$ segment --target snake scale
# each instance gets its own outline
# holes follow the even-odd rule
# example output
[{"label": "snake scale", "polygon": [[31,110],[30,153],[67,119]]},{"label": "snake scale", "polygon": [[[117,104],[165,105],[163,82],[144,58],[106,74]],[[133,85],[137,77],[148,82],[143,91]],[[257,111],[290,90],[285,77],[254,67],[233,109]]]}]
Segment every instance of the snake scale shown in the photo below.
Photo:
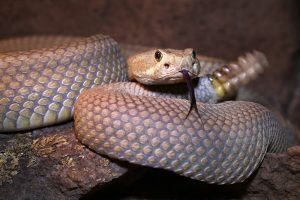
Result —
[{"label": "snake scale", "polygon": [[[142,165],[171,170],[179,174],[199,180],[217,184],[230,184],[243,181],[251,175],[261,162],[266,152],[277,152],[284,151],[287,147],[287,142],[285,138],[285,130],[271,112],[264,107],[255,103],[238,101],[231,101],[220,103],[215,103],[229,96],[239,85],[245,83],[262,71],[267,62],[264,57],[259,51],[239,58],[237,62],[233,62],[223,67],[224,61],[205,57],[198,57],[202,68],[198,82],[194,83],[196,96],[199,101],[197,104],[199,115],[194,111],[187,117],[189,106],[184,85],[145,86],[135,82],[123,82],[128,80],[126,65],[118,44],[108,36],[99,34],[88,38],[77,38],[48,47],[35,50],[16,51],[12,49],[0,54],[0,132],[12,132],[33,129],[53,125],[69,120],[74,115],[76,136],[81,142],[100,154]],[[137,62],[150,62],[149,57],[138,56]],[[32,43],[31,39],[20,39],[18,43]],[[13,41],[4,41],[1,45],[5,48]],[[169,69],[169,63],[163,66]]]}]

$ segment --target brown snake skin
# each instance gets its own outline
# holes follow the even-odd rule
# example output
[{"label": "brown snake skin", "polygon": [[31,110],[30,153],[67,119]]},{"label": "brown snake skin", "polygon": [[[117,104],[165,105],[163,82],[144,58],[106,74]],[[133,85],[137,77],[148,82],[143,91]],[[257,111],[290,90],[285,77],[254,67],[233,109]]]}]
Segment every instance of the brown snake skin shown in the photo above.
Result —
[{"label": "brown snake skin", "polygon": [[0,54],[0,132],[26,130],[60,123],[71,119],[75,100],[82,91],[89,88],[107,83],[122,81],[126,80],[126,73],[124,60],[121,56],[116,42],[109,37],[101,35],[98,35],[81,40],[73,40],[53,48]]},{"label": "brown snake skin", "polygon": [[107,86],[92,88],[98,85],[126,80],[126,72],[124,60],[120,55],[120,51],[116,42],[107,36],[99,35],[92,37],[67,43],[48,49],[0,54],[0,132],[26,130],[56,124],[69,119],[72,115],[74,102],[77,98],[74,110],[76,136],[81,142],[97,152],[116,158],[142,165],[171,170],[179,174],[209,183],[224,184],[230,184],[244,181],[258,167],[267,151],[272,152],[284,151],[287,147],[287,142],[284,136],[285,131],[272,113],[262,106],[251,102],[240,102],[236,101],[214,104],[197,103],[201,120],[194,111],[186,118],[189,107],[188,100],[181,99],[147,96],[147,91],[137,83],[118,83]]},{"label": "brown snake skin", "polygon": [[[249,102],[229,102],[217,104],[205,104],[197,103],[203,125],[198,118],[197,114],[193,113],[185,120],[189,105],[188,100],[153,97],[134,96],[123,93],[114,93],[112,87],[108,91],[100,88],[89,90],[79,97],[75,106],[75,128],[78,139],[95,151],[108,156],[147,166],[171,170],[182,175],[210,183],[225,184],[241,182],[247,178],[258,166],[262,160],[267,150],[272,152],[285,150],[287,144],[284,136],[284,132],[279,123],[267,109],[257,104]],[[133,82],[131,88],[135,87]]]}]

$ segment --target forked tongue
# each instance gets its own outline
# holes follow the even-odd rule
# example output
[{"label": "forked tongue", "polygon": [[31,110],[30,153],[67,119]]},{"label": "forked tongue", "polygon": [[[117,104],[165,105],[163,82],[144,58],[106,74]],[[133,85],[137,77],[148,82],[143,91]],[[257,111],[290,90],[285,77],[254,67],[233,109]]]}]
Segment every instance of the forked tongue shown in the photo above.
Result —
[{"label": "forked tongue", "polygon": [[192,80],[189,74],[189,71],[185,69],[180,70],[182,71],[178,71],[181,72],[183,75],[183,77],[185,80],[186,81],[189,92],[190,100],[190,107],[188,113],[186,117],[187,118],[192,110],[195,109],[196,112],[200,120],[200,114],[199,114],[196,102],[195,94],[194,89],[192,82]]}]

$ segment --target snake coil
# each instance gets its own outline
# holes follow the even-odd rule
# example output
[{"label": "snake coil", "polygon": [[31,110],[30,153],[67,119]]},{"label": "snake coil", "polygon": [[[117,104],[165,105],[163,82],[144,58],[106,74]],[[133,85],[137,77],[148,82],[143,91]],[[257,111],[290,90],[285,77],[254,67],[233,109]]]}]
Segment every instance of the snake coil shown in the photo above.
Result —
[{"label": "snake coil", "polygon": [[[137,83],[116,83],[101,87],[95,87],[114,82],[126,81],[126,73],[125,64],[117,43],[108,36],[97,35],[83,39],[79,39],[44,49],[3,53],[0,56],[0,132],[6,132],[27,130],[56,124],[70,119],[74,111],[76,137],[84,144],[95,151],[112,157],[147,166],[166,169],[191,178],[211,183],[224,184],[230,184],[243,181],[258,167],[267,151],[272,152],[284,151],[287,147],[287,142],[285,138],[285,130],[271,112],[262,106],[255,103],[236,101],[213,104],[197,103],[202,124],[194,111],[186,118],[189,107],[189,101],[182,99],[177,99],[168,94],[149,92],[147,88]],[[220,82],[224,76],[219,71],[212,75]]]}]

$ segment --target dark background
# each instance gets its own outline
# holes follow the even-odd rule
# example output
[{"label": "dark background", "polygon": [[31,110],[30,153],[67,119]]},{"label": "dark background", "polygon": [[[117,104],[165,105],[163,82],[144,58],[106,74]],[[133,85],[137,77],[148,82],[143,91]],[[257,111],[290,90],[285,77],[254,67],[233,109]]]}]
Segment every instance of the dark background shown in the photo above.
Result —
[{"label": "dark background", "polygon": [[269,59],[270,67],[260,79],[249,86],[253,88],[268,99],[270,106],[281,112],[285,117],[291,119],[297,126],[300,119],[299,114],[294,114],[300,112],[300,102],[293,102],[294,96],[300,97],[299,81],[297,81],[297,69],[291,65],[291,56],[300,47],[300,0],[294,0],[208,0],[94,0],[85,1],[81,0],[17,0],[9,1],[1,0],[0,5],[0,38],[29,35],[66,35],[87,36],[101,32],[110,35],[119,42],[151,46],[178,48],[192,47],[197,49],[200,54],[228,59],[233,59],[245,52],[256,49],[265,53]]},{"label": "dark background", "polygon": [[299,47],[299,1],[295,0],[233,0],[229,1],[225,0],[144,0],[140,1],[132,0],[91,0],[87,1],[81,0],[44,0],[40,1],[32,0],[16,0],[12,1],[0,1],[0,38],[28,35],[89,35],[101,32],[110,35],[118,41],[135,44],[179,48],[191,47],[198,48],[202,54],[227,58],[234,58],[242,53],[256,48],[266,53],[272,64],[276,66],[286,65],[287,60],[293,51]]},{"label": "dark background", "polygon": [[[67,35],[86,36],[98,33],[102,33],[110,35],[119,42],[149,46],[180,48],[192,47],[197,49],[200,54],[228,59],[233,59],[245,52],[256,49],[265,53],[269,60],[270,67],[259,80],[253,82],[249,87],[261,94],[268,100],[268,106],[282,114],[287,121],[291,121],[295,127],[300,127],[300,61],[300,52],[298,52],[298,65],[292,62],[291,58],[300,46],[300,0],[294,0],[167,0],[53,0],[1,0],[0,5],[0,38],[30,35]],[[159,185],[151,185],[151,181],[145,186],[137,184],[137,188],[150,187],[163,190],[165,184],[171,183],[157,178],[153,183]],[[171,190],[179,192],[180,188]],[[170,175],[163,175],[165,179]],[[148,179],[153,178],[148,174]],[[188,181],[184,179],[182,184]],[[172,184],[167,187],[175,187]]]}]

